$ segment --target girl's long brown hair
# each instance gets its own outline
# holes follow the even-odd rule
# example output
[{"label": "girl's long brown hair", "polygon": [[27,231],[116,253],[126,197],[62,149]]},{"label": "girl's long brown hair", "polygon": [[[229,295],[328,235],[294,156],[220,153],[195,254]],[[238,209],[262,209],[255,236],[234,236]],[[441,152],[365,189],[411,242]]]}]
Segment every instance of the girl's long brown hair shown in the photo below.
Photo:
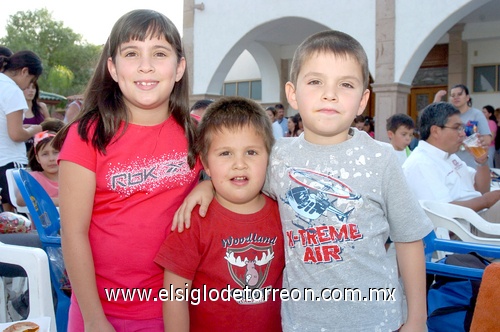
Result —
[{"label": "girl's long brown hair", "polygon": [[[121,17],[115,24],[105,45],[93,76],[85,92],[82,110],[74,121],[78,123],[78,134],[85,141],[90,142],[94,148],[104,154],[108,145],[117,137],[118,131],[122,121],[126,122],[123,131],[125,131],[129,122],[127,108],[123,99],[123,95],[117,83],[112,78],[108,70],[107,61],[110,57],[114,60],[120,45],[131,40],[143,41],[147,38],[156,37],[163,37],[174,47],[178,61],[185,56],[182,46],[180,35],[174,24],[164,15],[152,10],[134,10]],[[188,144],[188,165],[193,168],[196,161],[196,154],[194,149],[195,137],[195,129],[189,113],[189,93],[187,66],[183,76],[175,85],[169,99],[169,113],[180,126],[184,128]],[[69,129],[69,125],[58,133],[53,144],[56,149],[61,149],[63,143]],[[96,127],[93,136],[89,137],[88,133],[92,127]]]}]

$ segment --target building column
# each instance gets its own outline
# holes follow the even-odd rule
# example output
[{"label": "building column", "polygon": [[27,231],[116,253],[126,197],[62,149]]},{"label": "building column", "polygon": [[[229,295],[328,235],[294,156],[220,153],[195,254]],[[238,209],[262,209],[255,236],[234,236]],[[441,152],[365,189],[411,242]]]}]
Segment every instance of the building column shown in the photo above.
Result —
[{"label": "building column", "polygon": [[448,53],[448,86],[451,87],[457,84],[463,84],[467,85],[467,42],[462,39],[462,33],[463,33],[465,24],[457,24],[448,31],[449,36]]},{"label": "building column", "polygon": [[372,86],[372,90],[375,95],[375,112],[374,116],[375,126],[375,139],[388,142],[386,130],[386,119],[396,113],[407,113],[408,105],[408,95],[412,87],[394,82],[395,52],[395,27],[396,19],[395,15],[396,9],[396,0],[376,0],[376,49],[375,80]]},{"label": "building column", "polygon": [[182,39],[184,51],[187,63],[188,76],[189,84],[189,92],[191,96],[193,92],[194,63],[194,43],[193,45],[194,37],[194,10],[195,12],[194,3],[195,0],[184,0],[183,9],[183,30]]},{"label": "building column", "polygon": [[407,114],[408,104],[408,96],[411,90],[411,86],[405,84],[395,83],[374,83],[372,86],[372,91],[374,92],[376,100],[376,111],[374,119],[375,123],[375,138],[378,140],[387,142],[389,141],[386,128],[386,120],[394,114],[399,113]]},{"label": "building column", "polygon": [[193,95],[193,82],[195,76],[194,69],[194,28],[195,10],[204,10],[204,6],[200,4],[195,6],[195,0],[184,0],[183,11],[183,30],[182,39],[184,51],[187,63],[189,86],[189,105],[193,105],[197,101],[203,99],[213,99],[220,98],[220,95],[213,95],[203,94]]}]

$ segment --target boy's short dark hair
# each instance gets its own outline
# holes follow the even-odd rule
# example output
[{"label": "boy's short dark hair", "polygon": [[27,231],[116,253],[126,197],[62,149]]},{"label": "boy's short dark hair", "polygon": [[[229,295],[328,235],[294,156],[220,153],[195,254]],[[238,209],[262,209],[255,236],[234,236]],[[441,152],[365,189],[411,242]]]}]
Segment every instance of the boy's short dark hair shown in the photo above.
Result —
[{"label": "boy's short dark hair", "polygon": [[198,127],[198,139],[195,148],[201,159],[205,162],[211,142],[212,134],[223,131],[224,129],[235,130],[248,126],[254,127],[259,136],[263,137],[267,152],[270,153],[275,140],[273,135],[271,122],[261,105],[249,99],[241,97],[226,97],[221,98],[209,105]]},{"label": "boy's short dark hair", "polygon": [[364,123],[365,121],[365,117],[363,115],[359,115],[357,116],[356,116],[353,122],[356,124],[357,123]]},{"label": "boy's short dark hair", "polygon": [[415,129],[415,124],[412,118],[406,114],[398,113],[391,116],[387,119],[386,126],[386,130],[395,133],[399,127],[404,126],[408,128],[409,129]]},{"label": "boy's short dark hair", "polygon": [[56,118],[49,118],[47,119],[46,119],[40,124],[42,128],[43,131],[49,131],[57,133],[58,132],[62,129],[65,125],[64,121],[61,120]]},{"label": "boy's short dark hair", "polygon": [[365,51],[360,43],[351,36],[342,32],[333,30],[328,30],[311,35],[302,42],[296,50],[292,61],[290,73],[290,81],[295,85],[297,82],[298,75],[305,61],[309,59],[312,55],[324,53],[331,53],[338,57],[347,58],[353,58],[360,66],[363,79],[363,86],[365,90],[368,87],[369,79],[368,59]]},{"label": "boy's short dark hair", "polygon": [[446,102],[439,102],[437,103],[433,103],[424,108],[420,113],[418,122],[419,126],[420,138],[425,141],[430,137],[431,126],[435,125],[441,127],[445,126],[449,118],[455,114],[460,115],[460,111],[451,104]]}]

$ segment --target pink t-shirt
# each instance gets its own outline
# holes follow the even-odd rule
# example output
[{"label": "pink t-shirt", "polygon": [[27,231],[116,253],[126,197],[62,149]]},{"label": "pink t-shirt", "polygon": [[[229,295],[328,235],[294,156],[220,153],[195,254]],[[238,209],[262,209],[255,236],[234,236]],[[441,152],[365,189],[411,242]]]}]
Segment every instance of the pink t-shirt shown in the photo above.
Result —
[{"label": "pink t-shirt", "polygon": [[[59,159],[73,162],[88,169],[96,174],[96,189],[89,231],[89,239],[94,261],[97,286],[105,314],[110,316],[127,319],[150,319],[162,317],[162,302],[153,300],[163,284],[163,269],[152,261],[160,246],[170,231],[173,215],[184,199],[197,182],[201,165],[199,161],[194,169],[190,169],[187,160],[187,141],[183,128],[171,117],[157,126],[142,126],[129,124],[124,135],[120,137],[121,128],[118,133],[119,138],[108,146],[104,155],[95,150],[90,143],[84,142],[77,133],[75,124],[71,127],[59,155]],[[118,288],[131,291],[135,289],[151,291],[150,301],[135,299],[126,301],[121,296],[116,300],[107,300],[106,291]]]},{"label": "pink t-shirt", "polygon": [[58,196],[59,186],[57,181],[53,181],[47,178],[43,173],[43,172],[34,171],[29,173],[31,174],[45,190],[51,198],[57,198]]}]

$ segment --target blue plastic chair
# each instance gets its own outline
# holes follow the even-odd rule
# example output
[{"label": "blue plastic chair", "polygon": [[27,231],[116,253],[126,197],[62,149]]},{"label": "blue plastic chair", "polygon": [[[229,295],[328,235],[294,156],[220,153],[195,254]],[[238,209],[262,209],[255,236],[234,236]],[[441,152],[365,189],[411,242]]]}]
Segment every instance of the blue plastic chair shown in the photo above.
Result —
[{"label": "blue plastic chair", "polygon": [[436,237],[436,235],[433,230],[423,239],[426,264],[426,273],[440,275],[450,277],[480,280],[482,277],[484,270],[450,265],[447,265],[433,260],[434,253],[437,251],[443,251],[453,253],[465,254],[471,252],[475,252],[484,257],[493,258],[500,258],[500,246],[487,245],[453,240],[440,239]]},{"label": "blue plastic chair", "polygon": [[[491,258],[500,258],[500,246],[459,241],[455,240],[437,238],[436,233],[433,231],[423,239],[425,256],[428,287],[430,287],[431,277],[434,281],[434,275],[463,280],[481,280],[485,269],[457,266],[446,264],[442,260],[434,261],[438,251],[449,254],[466,254],[474,252],[484,257]],[[444,298],[450,300],[447,304],[452,305],[453,300],[460,302],[459,295],[449,294],[448,298],[443,294],[436,293],[437,287],[431,296],[430,290],[427,297],[428,313],[428,318],[427,325],[429,331],[462,331],[467,328],[468,316],[465,312],[455,312],[452,310],[444,316],[434,315],[437,311],[446,309],[439,307]],[[457,282],[456,288],[462,287],[461,282]],[[456,294],[462,294],[457,288]],[[450,326],[452,322],[457,325]],[[455,304],[456,307],[460,305]]]},{"label": "blue plastic chair", "polygon": [[66,332],[67,328],[70,299],[68,295],[63,291],[62,286],[67,283],[61,247],[60,226],[60,218],[58,210],[45,190],[25,169],[18,169],[13,172],[13,177],[24,200],[28,208],[32,221],[36,228],[43,248],[49,258],[50,273],[52,286],[57,296],[56,317],[57,332]]}]

